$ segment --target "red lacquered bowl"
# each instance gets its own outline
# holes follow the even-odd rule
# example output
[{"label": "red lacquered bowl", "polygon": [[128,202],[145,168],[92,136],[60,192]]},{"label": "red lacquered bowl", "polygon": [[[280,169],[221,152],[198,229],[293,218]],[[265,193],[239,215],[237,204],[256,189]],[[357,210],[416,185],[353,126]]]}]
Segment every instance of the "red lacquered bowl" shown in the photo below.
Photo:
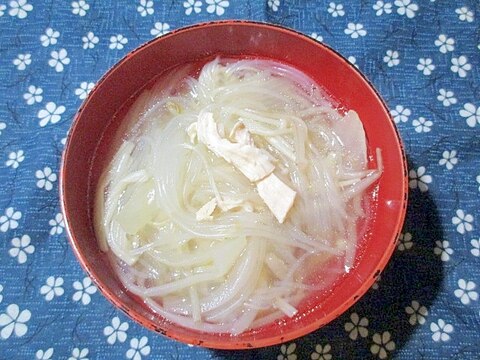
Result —
[{"label": "red lacquered bowl", "polygon": [[[222,21],[209,23],[183,28],[151,41],[127,55],[100,80],[79,110],[69,134],[62,161],[60,180],[60,196],[68,235],[75,253],[81,264],[107,299],[133,319],[147,328],[182,342],[220,349],[241,349],[268,346],[300,337],[325,325],[347,310],[366,292],[386,265],[395,248],[405,215],[408,189],[406,160],[401,141],[385,103],[367,79],[351,64],[332,49],[304,35],[288,29],[268,24],[240,21]],[[187,329],[171,323],[149,310],[139,298],[126,291],[98,246],[93,227],[92,212],[96,186],[100,173],[108,161],[108,148],[123,119],[113,115],[151,80],[171,68],[181,64],[209,59],[217,55],[228,57],[243,56],[269,58],[289,64],[309,75],[325,88],[344,108],[357,111],[367,133],[369,153],[373,154],[376,148],[382,148],[384,171],[373,197],[375,211],[369,222],[369,230],[362,241],[355,267],[333,289],[331,294],[321,305],[306,301],[299,305],[299,314],[278,324],[273,324],[235,336],[205,333]]]}]

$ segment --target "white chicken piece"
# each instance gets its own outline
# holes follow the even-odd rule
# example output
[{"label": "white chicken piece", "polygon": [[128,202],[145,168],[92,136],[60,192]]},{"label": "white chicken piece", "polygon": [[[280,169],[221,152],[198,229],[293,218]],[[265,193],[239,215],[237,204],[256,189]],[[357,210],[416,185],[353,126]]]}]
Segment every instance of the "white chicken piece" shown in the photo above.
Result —
[{"label": "white chicken piece", "polygon": [[254,146],[254,142],[252,137],[250,133],[242,121],[238,121],[234,126],[229,136],[229,137],[237,143]]},{"label": "white chicken piece", "polygon": [[[275,175],[273,173],[268,176],[257,183],[257,189],[260,196],[280,223],[283,223],[289,210],[293,205],[296,193]],[[254,146],[254,143],[250,133],[243,123],[240,121],[234,125],[229,137],[237,142],[247,144]]]},{"label": "white chicken piece", "polygon": [[293,205],[296,196],[296,192],[287,185],[274,174],[273,173],[257,183],[257,189],[260,196],[277,219],[279,223],[283,223],[289,210]]},{"label": "white chicken piece", "polygon": [[196,213],[196,220],[198,221],[202,221],[209,220],[213,219],[212,213],[214,212],[217,205],[217,201],[215,197],[201,207]]},{"label": "white chicken piece", "polygon": [[226,212],[233,209],[241,207],[247,211],[253,211],[251,208],[251,204],[247,203],[242,200],[238,199],[234,199],[230,197],[224,197],[220,200],[214,198],[209,201],[202,206],[196,213],[196,220],[198,221],[213,220],[213,213],[217,207],[223,212]]},{"label": "white chicken piece", "polygon": [[252,144],[238,143],[233,143],[226,139],[221,137],[220,133],[212,113],[208,112],[201,112],[198,117],[197,126],[197,135],[198,141],[203,143],[216,155],[223,158],[229,163],[233,165],[247,177],[252,182],[256,182],[264,178],[273,172],[275,166],[271,163],[269,154],[265,151],[256,147]]},{"label": "white chicken piece", "polygon": [[[270,154],[264,150],[256,147],[250,133],[242,122],[237,122],[230,133],[230,138],[236,142],[229,141],[221,136],[218,126],[213,118],[213,114],[209,112],[201,112],[199,116],[197,122],[189,126],[187,132],[192,142],[196,138],[203,143],[216,155],[223,158],[234,166],[240,171],[252,182],[256,184],[259,195],[280,223],[284,222],[289,210],[293,205],[297,193],[272,173],[275,167],[270,160]],[[234,207],[229,207],[226,203],[219,203],[214,198],[197,211],[197,221],[212,219],[211,215],[217,206],[226,211],[239,205],[234,203]]]}]

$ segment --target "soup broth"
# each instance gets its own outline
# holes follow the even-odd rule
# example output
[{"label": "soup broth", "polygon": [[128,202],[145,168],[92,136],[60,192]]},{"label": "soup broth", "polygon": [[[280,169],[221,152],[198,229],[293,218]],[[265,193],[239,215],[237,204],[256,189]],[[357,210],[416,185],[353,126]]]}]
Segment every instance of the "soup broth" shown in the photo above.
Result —
[{"label": "soup broth", "polygon": [[125,117],[118,148],[99,180],[94,213],[96,233],[101,249],[106,252],[125,288],[142,298],[151,309],[163,317],[182,326],[206,332],[237,334],[298,314],[298,304],[311,293],[327,293],[355,264],[359,243],[365,232],[369,216],[368,195],[382,173],[381,150],[376,150],[376,168],[369,167],[366,138],[361,121],[354,110],[339,110],[335,102],[308,76],[285,64],[269,60],[217,58],[200,67],[196,63],[180,67],[159,78],[151,88],[144,90],[131,106]]}]

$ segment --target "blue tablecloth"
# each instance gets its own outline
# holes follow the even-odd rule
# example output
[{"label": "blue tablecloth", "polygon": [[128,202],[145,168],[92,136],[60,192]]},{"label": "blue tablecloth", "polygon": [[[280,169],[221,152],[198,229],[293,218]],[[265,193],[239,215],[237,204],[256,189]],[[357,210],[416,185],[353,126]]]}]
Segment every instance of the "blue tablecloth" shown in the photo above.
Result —
[{"label": "blue tablecloth", "polygon": [[[402,359],[480,359],[480,303],[478,299],[480,280],[480,67],[480,6],[478,0],[334,0],[270,0],[266,1],[214,0],[163,1],[159,0],[82,0],[76,1],[0,0],[0,359],[279,359],[359,359],[392,357]],[[332,46],[357,65],[372,81],[387,101],[405,143],[410,169],[410,201],[401,243],[381,278],[361,301],[334,322],[319,331],[285,344],[257,350],[230,352],[190,347],[147,331],[129,319],[105,300],[79,266],[67,242],[58,197],[59,160],[67,131],[77,108],[100,76],[129,51],[146,41],[176,28],[203,21],[229,18],[253,19],[292,27]]]}]

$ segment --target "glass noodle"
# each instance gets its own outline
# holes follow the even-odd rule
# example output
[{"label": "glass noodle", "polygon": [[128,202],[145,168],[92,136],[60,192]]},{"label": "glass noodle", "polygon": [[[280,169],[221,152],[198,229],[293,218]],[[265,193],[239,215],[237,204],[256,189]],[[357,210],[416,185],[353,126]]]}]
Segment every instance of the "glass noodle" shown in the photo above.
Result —
[{"label": "glass noodle", "polygon": [[[268,60],[239,60],[217,59],[206,64],[195,77],[188,76],[189,69],[177,70],[140,95],[126,116],[125,123],[129,126],[115,155],[99,180],[95,211],[95,227],[101,249],[107,252],[124,286],[131,292],[141,297],[150,308],[161,316],[182,326],[207,332],[237,334],[296,314],[299,303],[312,292],[327,291],[353,267],[368,211],[364,201],[366,192],[382,174],[381,151],[376,150],[377,168],[368,169],[366,137],[360,120],[355,112],[340,113],[318,85],[304,74],[289,66]],[[264,177],[252,181],[234,161],[219,153],[201,134],[201,118],[215,123],[214,132],[228,146],[251,150],[252,154],[262,155],[273,176],[290,189],[294,199],[287,205],[284,219],[275,212],[274,205],[283,200],[280,192],[273,194],[273,203],[269,203],[259,190]],[[255,164],[261,158],[246,161]],[[264,191],[275,191],[271,186]]]}]

